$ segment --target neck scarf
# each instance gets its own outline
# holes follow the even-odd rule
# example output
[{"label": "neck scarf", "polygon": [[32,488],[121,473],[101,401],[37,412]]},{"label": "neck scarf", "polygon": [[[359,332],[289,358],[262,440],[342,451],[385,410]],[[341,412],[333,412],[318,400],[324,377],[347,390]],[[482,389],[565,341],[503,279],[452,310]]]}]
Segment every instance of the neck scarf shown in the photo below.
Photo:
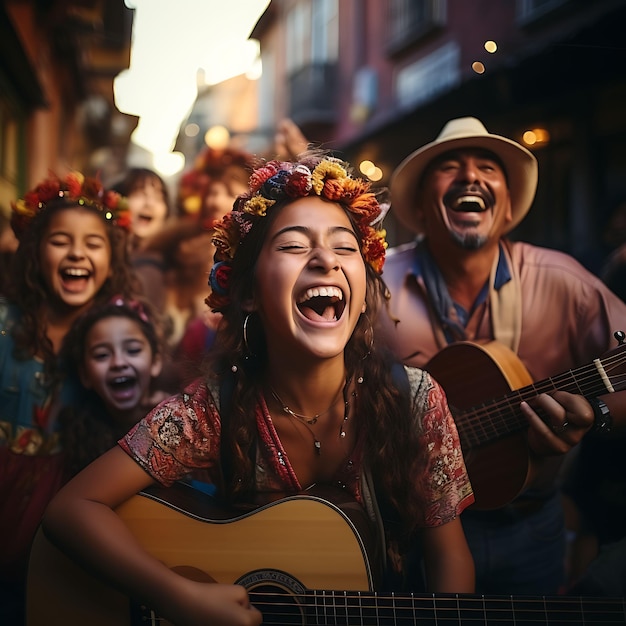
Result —
[{"label": "neck scarf", "polygon": [[[517,353],[521,332],[521,292],[519,272],[512,262],[508,241],[502,240],[500,247],[500,254],[495,257],[490,274],[488,285],[488,297],[491,314],[492,331],[495,339]],[[456,313],[454,303],[439,269],[422,240],[416,248],[416,275],[421,273],[429,299],[431,322],[438,345],[441,349],[450,343],[467,340],[466,332]],[[497,270],[501,257],[509,269],[510,279],[498,287],[495,286]]]}]

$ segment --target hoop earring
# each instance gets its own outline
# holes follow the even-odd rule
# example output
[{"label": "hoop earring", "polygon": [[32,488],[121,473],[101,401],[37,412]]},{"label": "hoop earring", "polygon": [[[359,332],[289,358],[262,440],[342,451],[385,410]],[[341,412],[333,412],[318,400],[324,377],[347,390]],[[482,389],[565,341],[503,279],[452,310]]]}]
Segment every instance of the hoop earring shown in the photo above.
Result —
[{"label": "hoop earring", "polygon": [[243,343],[246,350],[249,354],[252,354],[248,341],[248,323],[250,316],[251,318],[251,313],[248,313],[244,319],[242,332],[243,334]]},{"label": "hoop earring", "polygon": [[[370,319],[366,313],[362,313],[366,319],[369,326],[369,332],[370,336],[369,347],[366,353],[361,359],[362,360],[366,359],[372,352],[374,348],[374,331],[373,326]],[[367,335],[368,330],[364,331],[364,337],[366,333]]]}]

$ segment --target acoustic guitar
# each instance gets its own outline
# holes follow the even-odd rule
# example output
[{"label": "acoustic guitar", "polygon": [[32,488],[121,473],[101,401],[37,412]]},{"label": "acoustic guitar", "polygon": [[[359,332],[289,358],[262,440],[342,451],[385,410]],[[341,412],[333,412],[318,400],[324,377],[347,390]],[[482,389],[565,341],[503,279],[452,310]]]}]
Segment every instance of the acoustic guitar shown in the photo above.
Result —
[{"label": "acoustic guitar", "polygon": [[[264,624],[422,626],[498,625],[535,626],[542,624],[566,626],[612,624],[626,624],[626,600],[622,598],[540,597],[492,597],[450,594],[393,594],[373,591],[376,572],[371,550],[374,534],[361,506],[344,496],[340,500],[314,494],[295,495],[249,511],[228,511],[216,506],[214,500],[184,484],[168,488],[152,488],[130,499],[117,511],[140,543],[162,562],[184,575],[197,580],[244,585],[253,603],[264,615]],[[39,530],[32,549],[27,588],[27,626],[126,626],[164,623],[158,615],[99,582],[52,546]]]},{"label": "acoustic guitar", "polygon": [[528,423],[519,406],[521,401],[530,399],[539,394],[561,390],[588,396],[595,396],[626,389],[626,346],[623,332],[619,331],[614,334],[619,343],[617,347],[588,364],[535,383],[524,365],[512,350],[495,341],[485,343],[461,342],[450,344],[435,355],[425,367],[444,388],[459,434],[467,468],[474,492],[476,509],[495,509],[508,504],[523,490],[531,474],[531,459],[527,442]]}]

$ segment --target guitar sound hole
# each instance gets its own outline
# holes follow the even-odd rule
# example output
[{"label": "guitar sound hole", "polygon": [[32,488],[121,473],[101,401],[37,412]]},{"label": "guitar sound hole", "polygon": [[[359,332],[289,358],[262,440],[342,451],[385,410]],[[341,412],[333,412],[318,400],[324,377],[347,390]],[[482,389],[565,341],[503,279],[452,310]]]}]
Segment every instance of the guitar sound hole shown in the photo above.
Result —
[{"label": "guitar sound hole", "polygon": [[264,584],[248,590],[252,604],[263,614],[263,620],[264,624],[307,624],[303,611],[305,607],[301,606],[298,597],[292,595],[285,590],[270,584]]},{"label": "guitar sound hole", "polygon": [[264,615],[264,624],[303,624],[308,623],[304,616],[307,602],[307,591],[300,581],[284,571],[272,569],[258,569],[250,572],[236,581],[236,583],[245,587],[248,592],[251,602]]}]

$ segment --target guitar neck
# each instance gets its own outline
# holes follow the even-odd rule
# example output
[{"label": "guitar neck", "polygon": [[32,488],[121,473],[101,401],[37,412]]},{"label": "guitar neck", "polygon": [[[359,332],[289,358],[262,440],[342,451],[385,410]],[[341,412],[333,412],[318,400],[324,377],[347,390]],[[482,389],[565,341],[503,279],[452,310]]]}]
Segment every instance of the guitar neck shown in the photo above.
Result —
[{"label": "guitar neck", "polygon": [[626,624],[626,603],[624,599],[514,596],[489,597],[468,595],[382,594],[362,592],[309,591],[301,595],[289,598],[294,602],[285,601],[285,596],[280,594],[250,594],[253,603],[264,614],[264,623],[341,624],[392,626],[407,624],[423,626],[445,626],[480,624],[484,626],[508,624],[522,625],[557,624],[577,625]]},{"label": "guitar neck", "polygon": [[601,360],[597,359],[592,363],[517,389],[505,395],[469,409],[463,412],[463,421],[456,422],[461,440],[469,449],[489,442],[494,441],[527,429],[528,423],[520,408],[520,403],[542,393],[549,393],[559,390],[586,396],[600,395],[610,391],[610,385]]}]

